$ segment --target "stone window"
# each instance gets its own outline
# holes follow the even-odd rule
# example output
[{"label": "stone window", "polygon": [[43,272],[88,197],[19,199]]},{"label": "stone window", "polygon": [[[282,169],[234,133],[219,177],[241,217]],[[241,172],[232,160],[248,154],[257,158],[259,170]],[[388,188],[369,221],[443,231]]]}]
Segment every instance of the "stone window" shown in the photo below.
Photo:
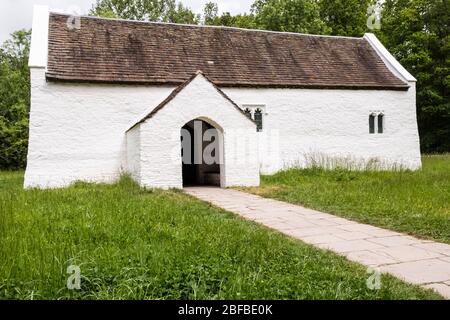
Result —
[{"label": "stone window", "polygon": [[257,130],[258,132],[262,132],[263,128],[263,115],[262,110],[258,108],[258,109],[255,110],[254,115],[254,119],[257,125]]},{"label": "stone window", "polygon": [[376,115],[374,114],[370,114],[369,117],[369,133],[371,134],[375,134],[375,123]]},{"label": "stone window", "polygon": [[383,134],[385,130],[385,116],[383,112],[378,111],[376,112],[372,112],[369,116],[369,132],[370,134],[374,134],[378,133],[379,134]]},{"label": "stone window", "polygon": [[250,119],[254,120],[257,125],[257,130],[258,132],[262,132],[264,128],[264,117],[267,115],[265,111],[265,106],[261,105],[244,105],[243,108],[244,112]]},{"label": "stone window", "polygon": [[378,115],[378,134],[383,134],[384,132],[384,113],[383,115],[382,113]]}]

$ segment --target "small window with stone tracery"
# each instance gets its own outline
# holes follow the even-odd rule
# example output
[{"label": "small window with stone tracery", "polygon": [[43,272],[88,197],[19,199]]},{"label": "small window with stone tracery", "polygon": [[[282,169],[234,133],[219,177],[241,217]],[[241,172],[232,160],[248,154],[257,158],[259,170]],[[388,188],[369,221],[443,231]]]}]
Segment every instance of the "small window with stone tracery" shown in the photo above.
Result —
[{"label": "small window with stone tracery", "polygon": [[255,121],[255,122],[257,126],[257,132],[262,132],[264,128],[264,117],[266,114],[265,110],[265,106],[261,105],[247,105],[243,107],[243,110],[246,115],[246,116]]},{"label": "small window with stone tracery", "polygon": [[263,130],[263,114],[261,109],[259,108],[257,108],[254,113],[254,121],[256,122],[257,126],[257,131],[260,132]]}]

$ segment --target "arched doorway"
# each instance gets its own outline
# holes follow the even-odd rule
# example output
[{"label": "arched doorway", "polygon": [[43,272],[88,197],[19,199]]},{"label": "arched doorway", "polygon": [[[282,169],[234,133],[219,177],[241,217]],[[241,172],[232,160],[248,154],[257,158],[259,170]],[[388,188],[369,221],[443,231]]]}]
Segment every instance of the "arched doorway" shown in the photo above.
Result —
[{"label": "arched doorway", "polygon": [[181,148],[182,166],[183,186],[221,186],[222,182],[223,154],[223,141],[222,130],[213,125],[212,122],[202,119],[195,119],[183,126],[181,130]]}]

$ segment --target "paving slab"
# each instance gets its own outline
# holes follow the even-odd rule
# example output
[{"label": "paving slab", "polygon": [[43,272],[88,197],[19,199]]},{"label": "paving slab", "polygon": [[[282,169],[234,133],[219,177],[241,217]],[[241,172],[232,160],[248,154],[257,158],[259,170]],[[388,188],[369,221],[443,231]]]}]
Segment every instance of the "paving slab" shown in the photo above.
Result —
[{"label": "paving slab", "polygon": [[302,238],[302,241],[309,244],[330,244],[342,241],[342,239],[330,234],[322,234],[324,235],[307,236]]},{"label": "paving slab", "polygon": [[440,259],[446,262],[450,262],[450,257],[443,257],[441,258]]},{"label": "paving slab", "polygon": [[324,227],[331,226],[336,226],[340,225],[338,223],[333,221],[330,219],[315,219],[317,220],[312,220],[312,223],[318,226],[326,226]]},{"label": "paving slab", "polygon": [[420,285],[435,290],[446,298],[450,300],[450,246],[446,244],[423,240],[393,231],[356,222],[329,214],[283,202],[264,198],[235,190],[203,187],[185,188],[185,192],[211,204],[237,214],[246,219],[254,221],[311,245],[337,253],[352,261],[371,267],[376,267],[383,272],[393,275],[407,282]]},{"label": "paving slab", "polygon": [[347,241],[343,241],[325,244],[326,245],[319,244],[319,247],[333,251],[337,253],[344,254],[357,251],[368,250],[372,251],[378,249],[384,248],[380,245],[370,242],[366,240],[349,240]]},{"label": "paving slab", "polygon": [[421,260],[426,260],[444,257],[440,254],[432,251],[411,246],[403,246],[389,247],[381,248],[371,251],[389,256],[401,262],[409,262]]},{"label": "paving slab", "polygon": [[427,250],[428,250],[439,253],[443,255],[448,256],[450,257],[450,245],[440,243],[430,242],[425,242],[427,243],[423,243],[415,245],[413,246],[420,248]]},{"label": "paving slab", "polygon": [[332,227],[315,227],[313,228],[309,228],[297,229],[289,230],[289,231],[288,235],[291,236],[295,237],[299,239],[302,239],[309,236],[313,236],[324,235],[334,234],[336,231],[336,229]]},{"label": "paving slab", "polygon": [[440,283],[435,283],[433,284],[425,285],[425,287],[433,290],[439,293],[444,296],[450,296],[450,285],[448,285]]},{"label": "paving slab", "polygon": [[378,267],[382,265],[393,264],[399,263],[400,262],[388,256],[381,253],[376,253],[366,250],[361,251],[355,251],[347,253],[346,256],[349,260],[370,266]]},{"label": "paving slab", "polygon": [[383,271],[393,274],[402,279],[408,282],[416,284],[444,283],[450,280],[450,263],[437,259],[425,260],[412,262],[408,262],[397,264],[382,266],[379,268]]},{"label": "paving slab", "polygon": [[421,244],[421,241],[412,237],[399,235],[400,236],[380,237],[376,237],[369,240],[370,241],[388,247],[397,247],[407,245]]},{"label": "paving slab", "polygon": [[327,220],[337,223],[339,225],[351,225],[356,224],[356,222],[348,220],[343,218],[337,217],[332,217],[334,218],[330,218]]},{"label": "paving slab", "polygon": [[387,230],[376,227],[364,224],[356,223],[353,224],[340,226],[341,229],[345,231],[360,232],[362,232],[374,237],[384,237],[395,236],[399,236],[402,234]]},{"label": "paving slab", "polygon": [[373,237],[365,233],[361,232],[340,231],[337,233],[335,233],[336,237],[338,237],[344,240],[358,240],[369,239],[373,238]]}]

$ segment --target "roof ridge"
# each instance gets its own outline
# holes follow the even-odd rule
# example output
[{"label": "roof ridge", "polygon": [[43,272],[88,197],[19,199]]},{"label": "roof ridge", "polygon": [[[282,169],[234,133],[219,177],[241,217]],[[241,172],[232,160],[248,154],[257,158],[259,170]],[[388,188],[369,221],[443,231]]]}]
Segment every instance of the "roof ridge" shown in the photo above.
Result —
[{"label": "roof ridge", "polygon": [[244,28],[225,26],[201,25],[180,23],[164,22],[154,21],[146,21],[136,20],[117,18],[112,18],[95,16],[83,15],[72,15],[58,12],[50,11],[50,14],[60,15],[70,17],[74,16],[83,18],[92,19],[111,21],[119,21],[140,24],[167,25],[198,28],[205,28],[220,29],[241,31],[254,32],[268,33],[281,34],[301,36],[308,37],[331,38],[338,39],[359,40],[364,40],[364,37],[354,37],[346,36],[326,35],[312,34],[302,33],[281,31],[277,31],[261,29],[254,29]]}]

